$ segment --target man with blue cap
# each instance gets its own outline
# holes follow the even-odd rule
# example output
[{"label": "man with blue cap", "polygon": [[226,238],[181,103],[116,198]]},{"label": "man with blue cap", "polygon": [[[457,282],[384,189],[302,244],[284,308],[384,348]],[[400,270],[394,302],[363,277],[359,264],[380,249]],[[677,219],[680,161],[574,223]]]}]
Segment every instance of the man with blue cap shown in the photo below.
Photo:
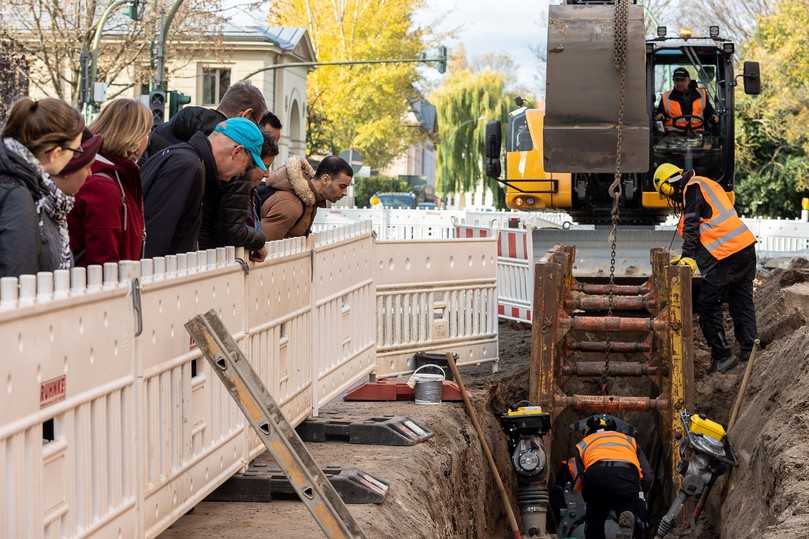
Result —
[{"label": "man with blue cap", "polygon": [[238,117],[228,119],[218,124],[210,135],[199,132],[192,136],[187,143],[181,143],[162,150],[147,160],[142,171],[146,225],[145,258],[197,251],[201,229],[209,230],[212,225],[211,220],[221,196],[222,183],[243,175],[254,167],[266,170],[260,154],[264,138],[258,127],[248,119]]}]

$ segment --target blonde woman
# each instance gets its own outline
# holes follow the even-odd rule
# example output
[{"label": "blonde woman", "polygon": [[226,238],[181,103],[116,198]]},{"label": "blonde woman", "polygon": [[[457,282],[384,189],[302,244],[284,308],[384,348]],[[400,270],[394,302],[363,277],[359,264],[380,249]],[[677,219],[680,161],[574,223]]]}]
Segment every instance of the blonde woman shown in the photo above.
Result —
[{"label": "blonde woman", "polygon": [[92,167],[92,174],[77,194],[75,206],[69,217],[69,226],[71,245],[77,265],[84,266],[124,260],[139,260],[142,256],[145,240],[145,226],[140,172],[137,162],[146,149],[151,131],[153,119],[151,112],[141,103],[132,99],[117,99],[108,104],[89,128],[93,134],[101,135],[104,143]]}]

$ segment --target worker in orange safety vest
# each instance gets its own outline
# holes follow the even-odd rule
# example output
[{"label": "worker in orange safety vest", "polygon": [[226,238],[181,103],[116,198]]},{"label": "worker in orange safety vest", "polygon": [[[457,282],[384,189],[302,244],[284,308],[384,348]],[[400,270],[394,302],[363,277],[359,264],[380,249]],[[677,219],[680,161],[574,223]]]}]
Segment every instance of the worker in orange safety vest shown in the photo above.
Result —
[{"label": "worker in orange safety vest", "polygon": [[[755,236],[737,215],[731,199],[720,184],[708,178],[697,176],[693,170],[685,170],[673,164],[663,163],[656,169],[653,182],[657,191],[682,210],[677,232],[683,239],[682,255],[672,260],[674,264],[689,265],[696,274],[697,267],[702,277],[699,295],[696,303],[700,326],[712,353],[711,369],[726,372],[737,364],[748,360],[757,334],[755,307],[753,301],[753,283],[756,273]],[[726,339],[722,306],[724,302],[728,303],[734,327],[734,333],[740,349],[738,356],[734,356]]]},{"label": "worker in orange safety vest", "polygon": [[643,537],[647,521],[647,511],[644,491],[651,487],[653,473],[644,454],[633,436],[617,430],[616,420],[607,414],[598,414],[587,419],[583,438],[576,446],[575,466],[569,468],[578,486],[579,482],[586,507],[585,539],[605,539],[605,524],[612,510],[616,514],[623,538]]},{"label": "worker in orange safety vest", "polygon": [[703,131],[706,120],[713,124],[719,124],[719,117],[715,112],[708,98],[707,92],[704,88],[700,88],[693,84],[688,70],[683,67],[679,67],[673,71],[674,86],[672,90],[663,93],[657,109],[656,119],[663,122],[667,130],[685,131],[689,128],[693,131]]}]

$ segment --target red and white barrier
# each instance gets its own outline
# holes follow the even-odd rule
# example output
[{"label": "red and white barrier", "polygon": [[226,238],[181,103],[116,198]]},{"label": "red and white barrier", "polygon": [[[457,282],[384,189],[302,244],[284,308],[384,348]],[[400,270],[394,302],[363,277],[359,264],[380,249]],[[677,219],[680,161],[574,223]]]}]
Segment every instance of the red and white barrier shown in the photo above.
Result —
[{"label": "red and white barrier", "polygon": [[533,297],[533,245],[531,228],[520,228],[490,229],[475,226],[459,225],[455,228],[457,237],[474,238],[497,237],[497,313],[500,318],[522,322],[530,323]]}]

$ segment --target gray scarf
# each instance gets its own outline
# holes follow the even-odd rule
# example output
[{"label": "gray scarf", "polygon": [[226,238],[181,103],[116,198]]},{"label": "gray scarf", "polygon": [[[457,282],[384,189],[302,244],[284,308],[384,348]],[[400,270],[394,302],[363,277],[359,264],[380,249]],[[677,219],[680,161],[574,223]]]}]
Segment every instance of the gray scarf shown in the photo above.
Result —
[{"label": "gray scarf", "polygon": [[61,238],[61,260],[58,269],[70,269],[73,264],[67,221],[67,217],[74,205],[76,198],[59,190],[47,172],[45,172],[37,158],[23,144],[12,138],[4,138],[3,142],[7,148],[26,161],[35,171],[40,178],[47,193],[35,202],[37,213],[40,217],[39,226],[40,235],[43,236],[42,210],[58,225]]}]

